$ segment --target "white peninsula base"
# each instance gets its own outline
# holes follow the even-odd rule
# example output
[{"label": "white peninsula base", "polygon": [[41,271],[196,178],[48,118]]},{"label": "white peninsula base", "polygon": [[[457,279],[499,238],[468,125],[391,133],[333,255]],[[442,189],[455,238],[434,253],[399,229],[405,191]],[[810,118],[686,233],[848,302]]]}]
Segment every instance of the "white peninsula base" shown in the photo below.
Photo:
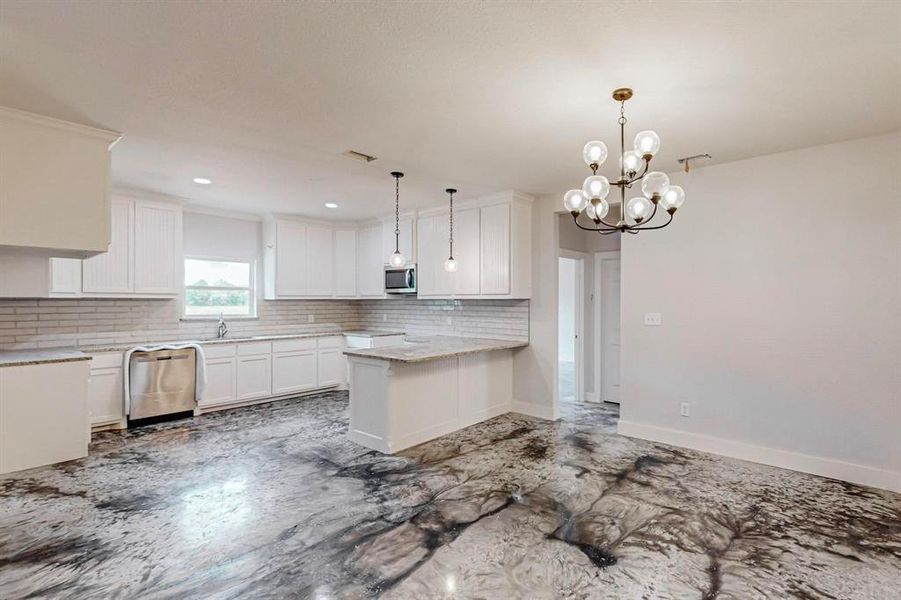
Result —
[{"label": "white peninsula base", "polygon": [[512,368],[512,349],[499,349],[418,362],[402,362],[371,357],[349,355],[350,389],[350,422],[348,437],[351,441],[381,452],[391,454],[507,412],[511,409],[513,389]]}]

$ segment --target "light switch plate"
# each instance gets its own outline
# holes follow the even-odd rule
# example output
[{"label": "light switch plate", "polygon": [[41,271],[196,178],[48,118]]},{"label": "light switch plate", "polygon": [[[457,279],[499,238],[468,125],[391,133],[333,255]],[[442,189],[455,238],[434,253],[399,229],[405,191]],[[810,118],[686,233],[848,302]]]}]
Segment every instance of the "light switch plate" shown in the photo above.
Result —
[{"label": "light switch plate", "polygon": [[308,323],[314,323],[315,321],[315,316],[311,314],[309,315],[308,316]]},{"label": "light switch plate", "polygon": [[645,313],[644,318],[644,326],[662,326],[662,318],[661,313]]},{"label": "light switch plate", "polygon": [[683,417],[689,417],[690,415],[690,404],[687,402],[682,402],[680,405],[680,415]]}]

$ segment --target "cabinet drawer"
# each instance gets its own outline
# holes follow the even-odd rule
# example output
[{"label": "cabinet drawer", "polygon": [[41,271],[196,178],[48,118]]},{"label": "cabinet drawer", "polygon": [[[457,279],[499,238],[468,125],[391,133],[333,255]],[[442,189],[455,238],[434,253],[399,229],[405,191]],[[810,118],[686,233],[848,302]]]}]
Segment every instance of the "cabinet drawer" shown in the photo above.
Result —
[{"label": "cabinet drawer", "polygon": [[122,368],[123,364],[123,353],[119,352],[110,352],[106,353],[92,354],[92,358],[90,368],[93,370],[108,368]]},{"label": "cabinet drawer", "polygon": [[291,352],[301,350],[308,350],[316,348],[316,338],[299,338],[295,339],[280,340],[272,342],[272,351],[276,353],[285,352]]},{"label": "cabinet drawer", "polygon": [[236,356],[236,344],[204,344],[203,346],[204,354],[207,359],[224,358]]},{"label": "cabinet drawer", "polygon": [[341,348],[343,347],[344,337],[342,336],[331,336],[327,337],[318,338],[318,348],[322,349]]},{"label": "cabinet drawer", "polygon": [[250,342],[242,343],[237,346],[237,352],[238,356],[245,356],[265,354],[269,354],[272,350],[272,346],[271,342],[265,341],[259,342]]}]

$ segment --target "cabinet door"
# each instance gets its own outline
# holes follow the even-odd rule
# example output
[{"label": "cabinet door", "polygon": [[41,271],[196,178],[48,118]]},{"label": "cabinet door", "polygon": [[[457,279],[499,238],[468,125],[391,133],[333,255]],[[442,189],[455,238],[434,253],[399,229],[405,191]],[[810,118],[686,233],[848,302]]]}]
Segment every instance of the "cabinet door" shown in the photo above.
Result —
[{"label": "cabinet door", "polygon": [[341,349],[318,350],[318,387],[324,387],[342,384],[346,382],[347,367],[345,358]]},{"label": "cabinet door", "polygon": [[284,222],[277,222],[276,227],[276,260],[275,287],[277,296],[304,296],[307,292],[307,265],[308,261],[307,250],[307,229],[306,225]]},{"label": "cabinet door", "polygon": [[480,273],[480,290],[482,295],[497,295],[510,293],[510,204],[500,204],[481,208],[481,225],[480,246],[481,250]]},{"label": "cabinet door", "polygon": [[83,290],[87,293],[128,293],[133,289],[132,272],[132,234],[134,218],[134,203],[129,200],[114,198],[111,203],[111,241],[108,252],[83,260]]},{"label": "cabinet door", "polygon": [[237,400],[248,400],[271,396],[271,355],[266,355],[242,356],[237,358],[236,390],[237,389]]},{"label": "cabinet door", "polygon": [[382,255],[382,228],[380,224],[372,227],[361,229],[358,248],[358,272],[359,292],[360,296],[371,297],[384,297],[384,259]]},{"label": "cabinet door", "polygon": [[[416,263],[417,259],[414,230],[416,227],[416,220],[411,217],[401,217],[399,221],[399,235],[397,241],[397,246],[406,259],[407,264],[412,264]],[[395,234],[395,221],[392,219],[383,221],[382,230],[382,240],[381,261],[383,266],[387,263],[389,256],[395,252],[396,245]]]},{"label": "cabinet door", "polygon": [[480,212],[478,208],[455,211],[454,222],[454,256],[458,268],[454,276],[454,289],[455,295],[479,295],[480,291]]},{"label": "cabinet door", "polygon": [[357,293],[356,281],[357,269],[357,234],[355,230],[343,230],[339,229],[334,232],[334,295],[342,297],[354,297]]},{"label": "cabinet door", "polygon": [[304,350],[294,352],[278,353],[273,355],[273,395],[277,395],[314,389],[317,387],[317,354],[315,350]]},{"label": "cabinet door", "polygon": [[181,211],[179,207],[140,202],[134,204],[134,289],[135,293],[162,294],[177,294],[180,288],[181,256]]},{"label": "cabinet door", "polygon": [[82,290],[82,261],[78,259],[66,258],[50,258],[50,265],[51,278],[50,291],[51,294],[58,294],[73,295],[80,294]]},{"label": "cabinet door", "polygon": [[200,407],[230,403],[237,400],[236,387],[236,361],[234,357],[226,358],[206,359],[206,373],[207,381],[203,391],[202,399],[200,403]]},{"label": "cabinet door", "polygon": [[307,296],[333,296],[333,283],[332,279],[334,267],[333,240],[333,229],[309,225],[307,229],[307,242],[308,246],[307,257]]},{"label": "cabinet door", "polygon": [[91,425],[101,425],[119,421],[125,417],[123,377],[123,369],[119,368],[107,368],[91,370],[88,387],[88,401],[90,420]]},{"label": "cabinet door", "polygon": [[423,296],[451,296],[453,291],[453,274],[447,273],[444,269],[444,262],[449,251],[449,217],[445,215],[437,215],[423,218],[417,220],[419,254],[419,261],[417,265],[418,293]]}]

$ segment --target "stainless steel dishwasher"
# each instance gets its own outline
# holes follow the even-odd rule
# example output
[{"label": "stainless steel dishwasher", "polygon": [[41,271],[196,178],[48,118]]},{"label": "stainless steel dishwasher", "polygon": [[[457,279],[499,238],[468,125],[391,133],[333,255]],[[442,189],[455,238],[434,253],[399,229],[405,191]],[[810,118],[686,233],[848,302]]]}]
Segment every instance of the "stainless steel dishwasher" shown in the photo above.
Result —
[{"label": "stainless steel dishwasher", "polygon": [[129,376],[130,408],[128,418],[129,424],[135,421],[149,422],[182,415],[193,410],[195,403],[196,369],[195,352],[193,348],[171,350],[137,351],[132,353],[129,364]]}]

